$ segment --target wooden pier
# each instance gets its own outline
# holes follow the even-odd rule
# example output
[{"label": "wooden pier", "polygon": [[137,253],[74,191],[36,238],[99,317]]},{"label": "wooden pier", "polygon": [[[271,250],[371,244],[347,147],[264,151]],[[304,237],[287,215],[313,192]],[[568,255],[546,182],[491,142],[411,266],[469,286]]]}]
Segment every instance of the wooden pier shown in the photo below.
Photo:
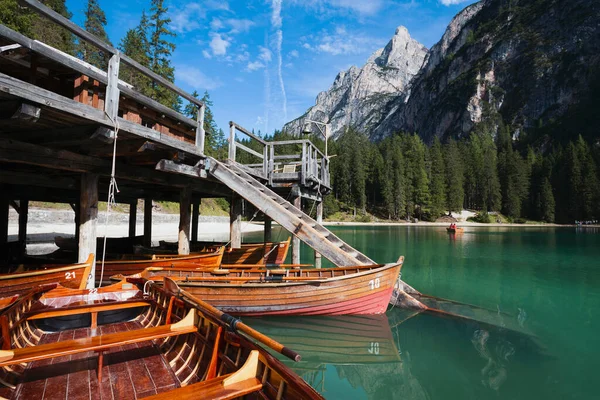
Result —
[{"label": "wooden pier", "polygon": [[[266,141],[234,122],[230,123],[229,152],[228,160],[215,160],[205,155],[204,104],[186,92],[90,34],[35,0],[21,0],[23,4],[101,50],[111,58],[106,71],[0,25],[0,254],[23,253],[25,249],[28,205],[30,201],[70,203],[76,215],[80,262],[96,251],[97,203],[108,198],[111,182],[117,184],[116,202],[130,205],[129,237],[136,236],[135,222],[138,199],[144,199],[144,241],[151,244],[152,200],[180,202],[179,254],[188,254],[190,237],[196,240],[199,204],[203,198],[220,197],[229,199],[231,204],[231,242],[234,248],[241,245],[241,201],[246,201],[265,215],[265,241],[271,241],[271,220],[275,220],[294,235],[293,262],[299,262],[299,241],[304,241],[337,265],[369,264],[374,262],[346,244],[321,225],[323,196],[330,192],[329,160],[308,140]],[[196,119],[192,119],[145,96],[119,77],[124,65],[194,105],[197,111]],[[8,207],[13,207],[19,214],[19,234],[17,242],[8,243]],[[302,212],[302,198],[316,203],[316,221]],[[242,143],[243,136],[259,143],[263,151],[256,151]],[[250,154],[257,162],[245,163],[237,161],[242,153]],[[280,150],[292,146],[297,152],[286,154]]]}]

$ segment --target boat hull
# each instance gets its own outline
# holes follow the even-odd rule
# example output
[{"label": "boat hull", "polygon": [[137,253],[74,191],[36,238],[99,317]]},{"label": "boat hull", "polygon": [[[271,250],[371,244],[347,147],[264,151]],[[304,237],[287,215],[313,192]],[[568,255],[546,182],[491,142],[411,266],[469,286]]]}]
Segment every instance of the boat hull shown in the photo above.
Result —
[{"label": "boat hull", "polygon": [[182,256],[160,255],[144,260],[113,260],[105,261],[103,268],[100,259],[96,264],[96,280],[107,281],[111,276],[118,275],[128,276],[140,273],[147,268],[162,268],[193,269],[208,267],[217,267],[221,264],[223,255],[223,248],[211,253],[201,254],[196,254],[188,256]]},{"label": "boat hull", "polygon": [[55,284],[59,284],[65,287],[73,289],[81,289],[85,288],[92,267],[93,257],[90,257],[85,263],[62,266],[49,266],[45,269],[11,274],[4,274],[0,275],[0,299],[6,300],[25,293],[40,285]]},{"label": "boat hull", "polygon": [[[285,281],[286,277],[274,277],[281,282],[267,281],[262,283],[257,280],[237,283],[233,278],[222,277],[216,278],[194,278],[191,273],[187,276],[175,270],[154,271],[146,277],[155,280],[163,276],[175,277],[179,286],[195,296],[230,314],[246,316],[287,315],[357,315],[385,313],[401,268],[401,264],[389,264],[384,266],[358,267],[357,272],[328,278],[302,280],[302,277],[295,277],[293,281]],[[321,272],[323,276],[346,270],[352,270],[352,268],[330,268],[332,269],[312,270],[313,274]]]}]

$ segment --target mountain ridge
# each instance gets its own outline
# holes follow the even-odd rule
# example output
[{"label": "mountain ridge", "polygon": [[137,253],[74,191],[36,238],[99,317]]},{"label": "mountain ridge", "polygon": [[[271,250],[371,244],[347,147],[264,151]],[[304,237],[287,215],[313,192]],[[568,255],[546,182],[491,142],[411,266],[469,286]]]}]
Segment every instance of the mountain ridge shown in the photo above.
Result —
[{"label": "mountain ridge", "polygon": [[[485,122],[493,135],[501,125],[510,125],[515,139],[541,142],[544,136],[562,137],[566,128],[587,136],[597,136],[592,126],[600,121],[590,113],[600,96],[594,88],[600,87],[600,3],[581,0],[483,0],[465,8],[454,17],[439,42],[424,54],[419,70],[412,74],[399,90],[375,91],[357,101],[350,89],[356,82],[348,72],[364,69],[381,56],[375,52],[364,67],[338,75],[329,91],[320,93],[314,106],[303,116],[285,125],[284,131],[297,132],[304,117],[332,123],[333,137],[337,136],[348,126],[353,126],[376,141],[400,131],[417,132],[428,144],[436,137],[465,137],[478,125]],[[347,98],[331,96],[332,90],[345,93]],[[410,54],[395,54],[396,59],[410,58]]]}]

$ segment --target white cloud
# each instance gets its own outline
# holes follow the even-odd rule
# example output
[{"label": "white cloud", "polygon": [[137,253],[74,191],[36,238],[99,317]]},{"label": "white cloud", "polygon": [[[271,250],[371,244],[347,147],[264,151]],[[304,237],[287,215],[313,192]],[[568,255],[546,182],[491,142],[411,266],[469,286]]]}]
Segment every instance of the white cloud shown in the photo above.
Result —
[{"label": "white cloud", "polygon": [[315,0],[292,0],[290,4],[298,5],[307,8],[311,8],[316,10],[318,14],[329,14],[343,12],[354,14],[361,16],[372,16],[379,12],[384,7],[385,0]]},{"label": "white cloud", "polygon": [[261,46],[259,46],[260,53],[259,54],[258,58],[264,62],[266,63],[270,62],[272,58],[272,54],[270,50],[268,48]]},{"label": "white cloud", "polygon": [[291,58],[298,58],[299,56],[299,52],[297,50],[293,50],[287,55]]},{"label": "white cloud", "polygon": [[333,32],[322,31],[319,35],[306,38],[307,42],[303,43],[301,47],[315,52],[326,53],[333,55],[343,55],[370,54],[385,44],[388,39],[377,38],[364,34],[347,32],[344,26],[337,26]]},{"label": "white cloud", "polygon": [[466,2],[467,0],[440,0],[441,3],[446,6],[454,5]]},{"label": "white cloud", "polygon": [[206,76],[203,72],[196,68],[188,65],[176,65],[176,79],[188,85],[195,90],[212,90],[222,86],[222,82],[218,79],[213,79]]},{"label": "white cloud", "polygon": [[215,11],[228,11],[229,7],[228,3],[224,1],[210,0],[200,2],[191,2],[180,8],[170,7],[168,13],[171,20],[170,28],[179,33],[184,33],[193,31],[201,28],[204,24],[203,20],[207,18],[207,13]]},{"label": "white cloud", "polygon": [[232,43],[220,34],[216,33],[210,33],[211,38],[210,46],[213,55],[218,56],[223,56],[227,53],[227,49]]},{"label": "white cloud", "polygon": [[212,56],[207,50],[203,50],[202,53],[205,58],[210,59],[212,58]]},{"label": "white cloud", "polygon": [[265,68],[265,64],[259,61],[255,61],[253,62],[249,62],[246,67],[246,70],[250,72],[251,72]]},{"label": "white cloud", "polygon": [[272,27],[276,29],[280,28],[282,24],[281,11],[282,0],[272,0],[272,8],[273,8],[271,17],[271,21]]},{"label": "white cloud", "polygon": [[225,24],[231,28],[230,33],[234,34],[247,32],[256,24],[252,21],[247,19],[235,19],[231,18],[226,20],[225,19]]},{"label": "white cloud", "polygon": [[217,30],[222,29],[224,25],[223,26],[223,22],[219,19],[217,18],[213,18],[210,24],[211,29],[216,31]]}]

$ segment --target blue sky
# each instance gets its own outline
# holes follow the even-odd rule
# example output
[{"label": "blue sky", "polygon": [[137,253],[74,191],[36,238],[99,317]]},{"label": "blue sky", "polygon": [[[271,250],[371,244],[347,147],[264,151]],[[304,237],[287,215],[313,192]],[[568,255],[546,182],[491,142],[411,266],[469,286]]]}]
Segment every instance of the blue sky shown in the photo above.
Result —
[{"label": "blue sky", "polygon": [[[337,74],[353,65],[362,66],[373,52],[387,43],[399,25],[406,25],[412,37],[428,47],[436,43],[455,14],[475,0],[182,0],[167,0],[177,47],[172,58],[176,71],[176,83],[190,92],[197,89],[201,94],[207,89],[214,103],[212,107],[218,126],[228,132],[228,120],[234,120],[246,128],[269,133],[282,127],[284,123],[301,115],[313,104],[318,93],[328,89]],[[149,11],[151,0],[98,0],[108,19],[107,32],[113,44],[117,45],[127,30],[138,25],[142,10]],[[66,0],[75,22],[82,25],[85,0]]]}]

